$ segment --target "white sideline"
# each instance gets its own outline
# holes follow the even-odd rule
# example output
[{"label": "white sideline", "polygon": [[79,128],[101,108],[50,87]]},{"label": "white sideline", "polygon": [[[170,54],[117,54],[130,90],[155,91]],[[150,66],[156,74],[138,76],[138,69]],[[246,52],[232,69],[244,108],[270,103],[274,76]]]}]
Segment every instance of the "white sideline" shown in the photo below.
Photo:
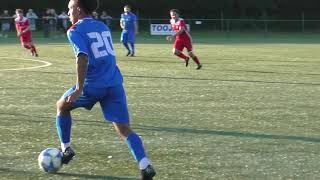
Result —
[{"label": "white sideline", "polygon": [[14,57],[6,56],[0,56],[0,60],[2,58],[8,58],[22,60],[32,61],[44,63],[44,65],[36,66],[29,67],[19,68],[4,69],[0,69],[0,72],[5,71],[17,71],[22,70],[35,69],[45,67],[51,66],[52,64],[52,63],[42,60],[33,59],[23,58]]}]

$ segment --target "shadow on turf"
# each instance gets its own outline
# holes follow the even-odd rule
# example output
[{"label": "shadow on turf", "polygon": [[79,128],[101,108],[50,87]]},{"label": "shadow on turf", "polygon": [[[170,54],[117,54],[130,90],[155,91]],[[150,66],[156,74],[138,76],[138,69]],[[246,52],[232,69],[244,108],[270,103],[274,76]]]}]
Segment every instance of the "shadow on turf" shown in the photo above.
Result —
[{"label": "shadow on turf", "polygon": [[161,127],[149,126],[143,125],[145,126],[135,126],[134,129],[148,130],[151,131],[159,131],[176,133],[180,133],[201,134],[205,134],[223,136],[228,136],[246,138],[268,139],[287,140],[291,140],[309,142],[315,142],[320,143],[320,138],[316,138],[299,136],[276,135],[268,134],[263,134],[246,132],[230,131],[211,130],[205,129],[195,129],[181,128]]},{"label": "shadow on turf", "polygon": [[98,175],[81,174],[71,173],[57,173],[56,175],[63,177],[69,177],[85,179],[96,179],[113,180],[138,180],[137,178],[133,178],[119,177],[108,176]]},{"label": "shadow on turf", "polygon": [[[95,175],[84,174],[70,173],[55,173],[53,174],[42,174],[48,176],[48,179],[52,178],[52,176],[60,176],[61,178],[62,179],[66,177],[69,177],[79,179],[77,178],[86,179],[94,179],[113,180],[140,180],[136,178],[118,177],[111,176]],[[0,168],[0,173],[5,173],[3,172],[12,173],[15,175],[33,176],[33,177],[38,175],[38,173],[29,171],[25,171],[21,170],[6,168]]]},{"label": "shadow on turf", "polygon": [[[244,138],[268,139],[287,140],[299,141],[310,142],[320,143],[320,138],[307,137],[299,136],[279,135],[252,133],[248,132],[230,131],[217,130],[205,129],[194,129],[186,128],[164,127],[155,126],[141,125],[137,125],[132,127],[134,128],[132,129],[138,129],[142,131],[156,131],[161,132],[178,133],[201,134],[213,135],[222,136],[228,136]],[[104,121],[92,121],[81,119],[75,119],[74,121],[79,125],[97,126],[101,127],[102,124],[109,124]],[[54,122],[54,117],[49,117],[37,116],[25,114],[4,113],[0,113],[0,114],[7,115],[13,115],[16,117],[20,116],[24,117],[28,117],[44,119],[52,119],[51,123],[53,120]],[[1,119],[6,120],[14,120],[26,122],[32,122],[37,123],[42,122],[44,121],[32,120],[27,120],[30,118],[24,119],[26,118],[16,118],[12,117],[4,118],[4,117]],[[50,123],[49,120],[48,123]]]},{"label": "shadow on turf", "polygon": [[[149,79],[153,79],[174,80],[180,80],[201,81],[209,81],[230,82],[251,83],[255,83],[276,84],[297,85],[304,85],[319,86],[320,84],[320,83],[314,82],[316,83],[309,82],[311,83],[305,82],[281,82],[271,81],[255,80],[251,80],[231,79],[227,79],[207,78],[200,78],[180,77],[159,76],[154,76],[134,75],[122,75],[126,78],[134,78]],[[254,73],[273,74],[289,74],[302,75],[319,76],[320,74],[306,74],[288,73],[259,71],[255,71],[235,70],[230,70],[232,73],[232,71],[237,72]],[[55,72],[35,71],[27,71],[30,72],[42,73],[57,74],[62,74],[59,72]],[[16,89],[16,87],[12,88],[8,87],[4,89]],[[64,72],[64,74],[72,74],[74,73]],[[30,89],[30,87],[28,87],[24,89]],[[23,87],[18,88],[23,90]],[[41,89],[39,88],[33,88],[36,89]]]},{"label": "shadow on turf", "polygon": [[295,82],[283,82],[269,81],[251,80],[246,80],[224,79],[205,78],[198,78],[180,77],[171,77],[149,76],[131,75],[125,75],[125,77],[132,78],[136,78],[155,79],[161,79],[180,80],[188,80],[207,81],[213,81],[228,82],[232,82],[251,83],[259,83],[274,84],[278,84],[297,85],[306,85],[319,86],[320,84],[320,83],[313,83]]}]

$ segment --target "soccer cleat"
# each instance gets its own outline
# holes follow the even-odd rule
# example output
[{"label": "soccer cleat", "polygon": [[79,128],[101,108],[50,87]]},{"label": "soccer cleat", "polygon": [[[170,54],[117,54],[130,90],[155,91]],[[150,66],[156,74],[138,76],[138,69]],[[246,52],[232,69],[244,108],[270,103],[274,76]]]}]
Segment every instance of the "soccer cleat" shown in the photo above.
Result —
[{"label": "soccer cleat", "polygon": [[40,56],[36,53],[33,55],[36,57]]},{"label": "soccer cleat", "polygon": [[130,56],[133,57],[136,55],[133,53],[132,52]]},{"label": "soccer cleat", "polygon": [[187,67],[189,64],[189,59],[191,58],[187,57],[185,60],[185,66]]},{"label": "soccer cleat", "polygon": [[144,180],[153,180],[153,178],[156,174],[156,173],[152,166],[150,165],[148,165],[146,169],[142,170],[141,171],[141,179]]},{"label": "soccer cleat", "polygon": [[128,56],[132,53],[129,51],[127,51],[129,52],[125,55]]},{"label": "soccer cleat", "polygon": [[68,164],[72,159],[75,155],[75,153],[71,147],[69,147],[63,152],[62,159],[62,164]]},{"label": "soccer cleat", "polygon": [[202,64],[199,64],[196,69],[199,70],[202,68]]}]

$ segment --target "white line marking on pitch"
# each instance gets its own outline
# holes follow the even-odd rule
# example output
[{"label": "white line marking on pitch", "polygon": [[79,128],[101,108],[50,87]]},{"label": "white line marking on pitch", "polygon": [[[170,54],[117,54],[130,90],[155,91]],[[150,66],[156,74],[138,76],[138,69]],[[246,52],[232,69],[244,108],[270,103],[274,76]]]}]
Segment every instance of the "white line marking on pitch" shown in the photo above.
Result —
[{"label": "white line marking on pitch", "polygon": [[52,63],[42,60],[31,59],[25,58],[9,57],[0,57],[0,59],[3,58],[8,58],[22,60],[32,61],[44,63],[44,65],[37,66],[27,67],[21,68],[5,69],[0,69],[0,73],[2,71],[17,71],[22,70],[35,69],[45,67],[51,66],[52,64]]}]

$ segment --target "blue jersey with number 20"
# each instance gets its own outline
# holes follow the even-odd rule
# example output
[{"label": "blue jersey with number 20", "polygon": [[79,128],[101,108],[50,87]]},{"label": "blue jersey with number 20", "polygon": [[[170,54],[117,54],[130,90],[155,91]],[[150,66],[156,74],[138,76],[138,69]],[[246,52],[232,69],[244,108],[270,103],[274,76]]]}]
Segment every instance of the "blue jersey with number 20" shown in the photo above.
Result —
[{"label": "blue jersey with number 20", "polygon": [[123,80],[122,76],[117,66],[116,62],[115,53],[112,40],[110,31],[107,26],[103,23],[95,20],[91,18],[85,18],[80,20],[69,29],[67,33],[68,38],[73,48],[76,57],[82,53],[86,54],[88,57],[88,66],[87,71],[84,87],[102,88],[115,86],[121,84]]}]

